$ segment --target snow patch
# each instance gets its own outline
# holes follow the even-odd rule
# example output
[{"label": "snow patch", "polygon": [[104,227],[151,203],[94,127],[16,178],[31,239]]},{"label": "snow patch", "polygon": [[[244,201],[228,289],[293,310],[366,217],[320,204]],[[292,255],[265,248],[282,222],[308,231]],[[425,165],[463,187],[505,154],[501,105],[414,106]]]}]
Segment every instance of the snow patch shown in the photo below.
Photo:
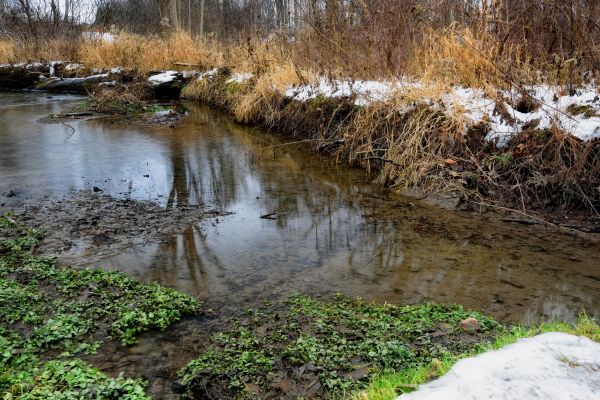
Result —
[{"label": "snow patch", "polygon": [[307,85],[287,88],[285,95],[288,97],[298,101],[307,101],[320,96],[332,98],[350,97],[355,96],[355,104],[361,106],[365,106],[373,102],[386,100],[393,94],[397,87],[396,83],[376,81],[362,81],[336,80],[332,81],[326,78],[321,78],[318,85]]},{"label": "snow patch", "polygon": [[562,333],[547,333],[530,338],[522,339],[499,350],[491,351],[457,362],[447,374],[436,380],[423,385],[415,392],[399,396],[397,400],[449,400],[482,399],[505,400],[528,399],[561,400],[569,399],[578,400],[593,400],[600,399],[600,344],[585,338]]},{"label": "snow patch", "polygon": [[95,41],[102,41],[110,43],[113,43],[115,39],[115,35],[109,32],[99,32],[90,31],[86,32],[82,32],[82,35],[84,39]]},{"label": "snow patch", "polygon": [[232,74],[231,78],[226,81],[226,83],[244,83],[252,79],[253,75],[252,73],[235,73],[233,74]]},{"label": "snow patch", "polygon": [[[523,96],[516,90],[499,92],[504,99],[497,104],[496,100],[488,97],[483,90],[463,87],[455,87],[441,97],[440,101],[434,102],[428,98],[423,98],[419,101],[430,103],[437,107],[441,107],[465,118],[464,134],[472,126],[485,122],[490,127],[485,139],[496,144],[500,148],[506,146],[512,136],[521,132],[528,126],[534,125],[542,130],[555,126],[585,141],[600,137],[600,98],[595,88],[591,86],[582,88],[574,94],[564,95],[561,88],[544,85],[525,87],[536,109],[517,110],[517,105]],[[427,84],[411,81],[370,81],[332,80],[322,77],[317,84],[288,87],[285,93],[287,97],[297,101],[305,102],[320,96],[330,98],[348,97],[354,99],[354,103],[359,106],[366,106],[374,102],[390,100],[395,96],[421,89],[427,89]],[[584,107],[589,112],[573,115],[571,107]],[[499,110],[498,105],[504,110]]]},{"label": "snow patch", "polygon": [[169,70],[158,74],[150,76],[148,80],[152,85],[156,86],[174,81],[179,73],[179,72],[171,70]]},{"label": "snow patch", "polygon": [[203,79],[216,76],[218,72],[218,70],[217,68],[213,68],[213,69],[203,72],[199,74],[197,80],[203,80]]},{"label": "snow patch", "polygon": [[69,64],[65,65],[65,70],[69,71],[80,70],[78,69],[83,69],[85,68],[83,64],[77,63],[67,63]]}]

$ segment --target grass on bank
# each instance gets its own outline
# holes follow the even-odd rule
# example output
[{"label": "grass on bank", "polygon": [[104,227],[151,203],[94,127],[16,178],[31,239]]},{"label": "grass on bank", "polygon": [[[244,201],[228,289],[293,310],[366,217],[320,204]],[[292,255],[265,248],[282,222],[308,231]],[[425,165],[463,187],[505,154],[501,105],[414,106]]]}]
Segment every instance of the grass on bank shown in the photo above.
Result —
[{"label": "grass on bank", "polygon": [[134,343],[139,333],[153,329],[163,329],[184,316],[196,313],[200,305],[195,299],[157,284],[142,284],[121,273],[87,269],[83,270],[60,266],[55,258],[31,255],[31,251],[42,236],[40,231],[19,225],[9,217],[0,217],[0,398],[4,400],[93,398],[101,400],[118,398],[133,400],[148,399],[145,393],[145,383],[138,379],[120,377],[110,378],[79,358],[80,354],[95,354],[108,340],[120,340],[124,345]]},{"label": "grass on bank", "polygon": [[550,332],[561,332],[589,338],[594,341],[600,342],[600,325],[583,313],[575,324],[560,322],[546,322],[530,327],[518,325],[513,327],[507,332],[500,335],[492,342],[477,346],[471,351],[459,355],[445,354],[425,365],[392,374],[383,374],[374,378],[369,384],[367,388],[356,393],[350,397],[354,400],[393,400],[403,393],[407,393],[416,390],[418,386],[446,374],[458,360],[489,351],[496,350],[510,344],[515,343],[518,339],[531,337],[540,334]]}]

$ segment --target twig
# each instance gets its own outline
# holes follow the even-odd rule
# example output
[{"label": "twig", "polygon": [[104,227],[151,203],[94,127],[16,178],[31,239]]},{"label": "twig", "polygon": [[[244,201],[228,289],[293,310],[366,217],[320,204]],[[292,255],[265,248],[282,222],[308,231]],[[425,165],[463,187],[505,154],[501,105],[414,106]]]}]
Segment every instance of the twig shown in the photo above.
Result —
[{"label": "twig", "polygon": [[458,32],[454,31],[455,34],[462,39],[465,43],[471,47],[477,52],[497,70],[500,74],[504,76],[505,80],[510,84],[516,87],[522,94],[526,95],[532,99],[562,114],[573,121],[577,120],[565,112],[557,108],[538,99],[534,98],[526,91],[524,87],[512,79],[511,75],[503,70],[492,60],[484,53],[479,49],[468,41],[465,37]]},{"label": "twig", "polygon": [[72,130],[72,132],[65,140],[65,142],[70,138],[76,133],[76,131],[74,127],[68,124],[63,121],[60,121],[61,123]]}]

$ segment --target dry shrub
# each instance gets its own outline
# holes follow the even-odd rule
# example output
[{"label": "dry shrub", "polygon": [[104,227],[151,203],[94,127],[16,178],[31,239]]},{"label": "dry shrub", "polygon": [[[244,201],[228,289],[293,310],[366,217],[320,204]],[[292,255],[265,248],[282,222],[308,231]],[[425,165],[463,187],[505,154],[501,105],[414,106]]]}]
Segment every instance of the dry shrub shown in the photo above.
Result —
[{"label": "dry shrub", "polygon": [[76,60],[79,46],[78,40],[70,40],[63,38],[51,40],[40,42],[36,42],[20,40],[8,40],[0,41],[0,63],[13,63],[39,61],[70,60]]},{"label": "dry shrub", "polygon": [[128,84],[118,84],[114,86],[97,85],[90,95],[89,104],[90,109],[97,112],[112,114],[123,114],[139,112],[143,110],[147,101],[152,99],[153,94],[152,90],[147,84],[137,83],[132,83]]},{"label": "dry shrub", "polygon": [[585,142],[554,127],[550,129],[526,131],[514,137],[507,148],[502,150],[501,155],[490,154],[478,163],[481,174],[477,184],[478,191],[487,198],[492,193],[505,195],[507,199],[520,206],[533,206],[539,208],[551,208],[569,206],[588,209],[599,215],[600,207],[600,141],[596,140]]},{"label": "dry shrub", "polygon": [[250,91],[248,90],[236,91],[236,100],[233,109],[234,116],[238,121],[246,123],[261,120],[270,125],[274,123],[280,108],[280,104],[284,97],[287,89],[291,86],[306,82],[307,73],[302,74],[293,64],[287,62],[282,64],[274,63],[268,67],[267,71],[257,77]]},{"label": "dry shrub", "polygon": [[430,189],[436,177],[432,172],[450,156],[460,142],[460,124],[442,112],[421,103],[403,111],[388,103],[375,103],[358,111],[344,133],[345,144],[341,151],[345,152],[344,157],[364,165],[378,172],[377,181],[398,188],[405,188],[411,186],[417,186]]}]

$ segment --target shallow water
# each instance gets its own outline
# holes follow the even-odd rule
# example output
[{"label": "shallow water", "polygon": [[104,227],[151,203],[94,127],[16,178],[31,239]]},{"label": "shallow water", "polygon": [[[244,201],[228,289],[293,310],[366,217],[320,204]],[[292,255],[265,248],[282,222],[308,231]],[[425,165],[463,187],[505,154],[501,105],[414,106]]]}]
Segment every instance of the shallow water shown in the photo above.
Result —
[{"label": "shallow water", "polygon": [[187,105],[189,114],[177,128],[143,126],[116,119],[77,120],[62,124],[42,124],[38,119],[82,100],[68,96],[4,93],[0,95],[0,194],[14,191],[16,199],[61,198],[80,190],[98,190],[116,197],[155,201],[163,206],[204,205],[233,213],[227,216],[205,221],[161,242],[100,251],[94,247],[76,246],[60,255],[66,261],[76,264],[120,269],[142,280],[156,281],[194,295],[204,296],[215,310],[253,305],[265,299],[281,298],[293,292],[306,292],[320,297],[337,291],[378,301],[417,303],[425,299],[459,303],[488,313],[503,320],[529,320],[543,318],[573,319],[583,308],[591,315],[600,315],[600,246],[546,232],[538,227],[526,227],[435,209],[371,186],[363,171],[350,169],[311,153],[304,143],[286,144],[281,138],[258,129],[242,127],[214,110]]}]

